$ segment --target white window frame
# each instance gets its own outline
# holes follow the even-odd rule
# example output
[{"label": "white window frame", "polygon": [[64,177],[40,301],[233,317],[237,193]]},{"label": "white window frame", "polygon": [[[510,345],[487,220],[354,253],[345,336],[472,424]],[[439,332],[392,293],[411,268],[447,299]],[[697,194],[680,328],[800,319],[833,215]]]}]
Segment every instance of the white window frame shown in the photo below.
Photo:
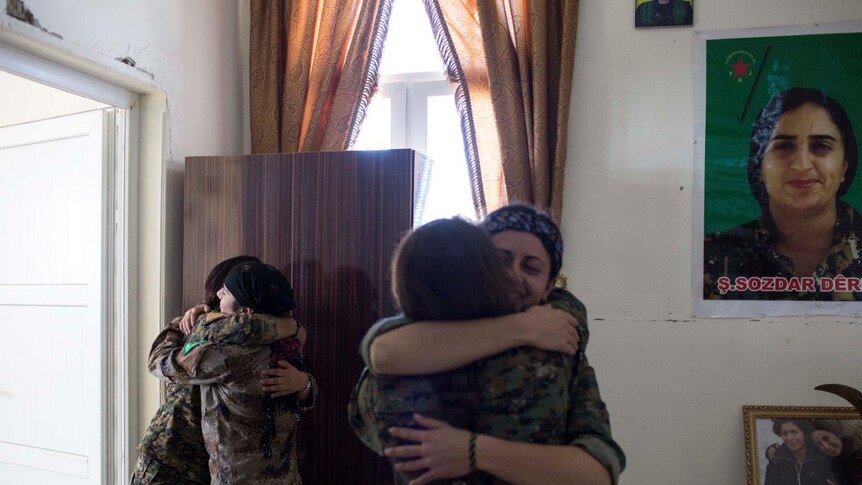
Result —
[{"label": "white window frame", "polygon": [[[433,159],[429,158],[432,154],[428,144],[428,101],[430,97],[447,96],[455,103],[456,86],[448,81],[441,73],[428,72],[424,73],[404,73],[380,77],[378,92],[374,95],[390,101],[390,145],[386,147],[362,146],[369,149],[388,148],[412,148],[426,157],[420,169],[420,179],[414,223],[419,225],[425,221],[424,199],[429,193]],[[475,213],[471,209],[469,218],[475,217]]]},{"label": "white window frame", "polygon": [[390,99],[391,105],[391,148],[410,148],[427,155],[427,99],[432,96],[448,94],[454,96],[455,88],[439,73],[428,72],[426,73],[410,73],[385,76],[380,79],[378,96]]}]

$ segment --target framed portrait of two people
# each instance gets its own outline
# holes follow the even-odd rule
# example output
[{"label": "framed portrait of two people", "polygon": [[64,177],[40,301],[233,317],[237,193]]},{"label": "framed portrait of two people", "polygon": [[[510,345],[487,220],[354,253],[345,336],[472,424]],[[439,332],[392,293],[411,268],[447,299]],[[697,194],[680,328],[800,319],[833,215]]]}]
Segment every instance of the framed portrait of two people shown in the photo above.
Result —
[{"label": "framed portrait of two people", "polygon": [[862,255],[862,175],[857,175],[859,131],[862,123],[862,23],[842,23],[821,25],[697,33],[695,45],[695,191],[693,242],[693,309],[700,316],[737,316],[813,314],[862,315]]},{"label": "framed portrait of two people", "polygon": [[743,406],[743,412],[748,485],[796,485],[800,483],[846,485],[859,485],[862,481],[862,416],[853,408],[784,406]]}]

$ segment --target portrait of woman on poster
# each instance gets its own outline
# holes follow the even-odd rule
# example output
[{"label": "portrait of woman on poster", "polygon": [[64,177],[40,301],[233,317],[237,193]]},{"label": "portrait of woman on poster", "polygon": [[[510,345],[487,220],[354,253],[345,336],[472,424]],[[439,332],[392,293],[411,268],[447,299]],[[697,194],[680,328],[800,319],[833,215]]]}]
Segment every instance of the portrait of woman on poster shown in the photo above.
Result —
[{"label": "portrait of woman on poster", "polygon": [[[858,161],[857,142],[849,116],[838,102],[819,90],[795,86],[777,94],[766,104],[753,124],[747,169],[749,189],[760,207],[760,215],[757,219],[725,231],[706,235],[704,242],[703,299],[750,300],[862,300],[862,289],[857,287],[862,273],[862,220],[856,210],[842,199],[853,181]],[[824,284],[837,277],[847,277],[851,284],[830,289]],[[737,284],[753,278],[758,286]]]}]

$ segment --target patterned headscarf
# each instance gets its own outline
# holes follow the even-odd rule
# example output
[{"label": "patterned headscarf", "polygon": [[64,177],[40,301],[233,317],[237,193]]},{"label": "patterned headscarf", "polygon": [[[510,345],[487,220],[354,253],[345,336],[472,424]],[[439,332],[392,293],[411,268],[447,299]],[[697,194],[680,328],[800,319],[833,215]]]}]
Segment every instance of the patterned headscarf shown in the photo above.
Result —
[{"label": "patterned headscarf", "polygon": [[283,274],[275,267],[259,262],[246,262],[235,266],[227,275],[225,279],[225,286],[242,306],[250,308],[256,312],[277,316],[282,316],[296,307],[292,288]]},{"label": "patterned headscarf", "polygon": [[562,237],[559,229],[551,218],[532,207],[525,205],[516,204],[503,207],[487,215],[483,222],[484,227],[493,235],[505,231],[510,230],[526,232],[534,235],[540,240],[550,256],[551,262],[551,279],[558,275],[562,265],[563,247]]}]

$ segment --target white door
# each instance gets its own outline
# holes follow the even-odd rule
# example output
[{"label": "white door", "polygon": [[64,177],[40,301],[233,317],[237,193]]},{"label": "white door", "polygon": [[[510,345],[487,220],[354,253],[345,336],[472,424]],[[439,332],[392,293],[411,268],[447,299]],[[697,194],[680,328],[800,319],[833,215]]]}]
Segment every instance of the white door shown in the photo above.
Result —
[{"label": "white door", "polygon": [[110,115],[102,110],[79,114],[0,129],[0,313],[0,485],[61,485],[102,483],[105,400],[103,388],[105,344],[105,269],[106,260],[103,197],[103,145],[109,136],[102,127]]}]

